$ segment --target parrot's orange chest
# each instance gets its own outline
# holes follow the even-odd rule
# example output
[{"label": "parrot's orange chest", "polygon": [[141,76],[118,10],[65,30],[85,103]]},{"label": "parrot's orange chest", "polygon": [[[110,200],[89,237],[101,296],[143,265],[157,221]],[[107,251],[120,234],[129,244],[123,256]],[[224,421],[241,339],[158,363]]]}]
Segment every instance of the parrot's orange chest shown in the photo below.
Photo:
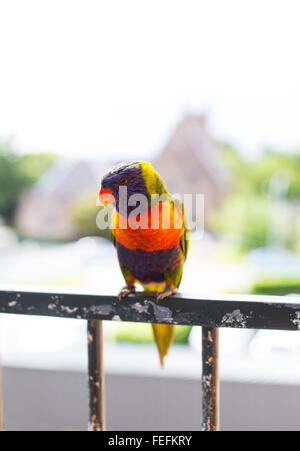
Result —
[{"label": "parrot's orange chest", "polygon": [[184,227],[181,210],[171,204],[169,210],[164,210],[164,203],[159,203],[150,210],[140,214],[138,220],[135,224],[141,224],[137,227],[131,222],[130,217],[126,219],[122,217],[115,211],[112,218],[112,232],[117,242],[122,245],[131,250],[140,249],[146,251],[153,251],[169,249],[179,244],[180,239],[184,232]]}]

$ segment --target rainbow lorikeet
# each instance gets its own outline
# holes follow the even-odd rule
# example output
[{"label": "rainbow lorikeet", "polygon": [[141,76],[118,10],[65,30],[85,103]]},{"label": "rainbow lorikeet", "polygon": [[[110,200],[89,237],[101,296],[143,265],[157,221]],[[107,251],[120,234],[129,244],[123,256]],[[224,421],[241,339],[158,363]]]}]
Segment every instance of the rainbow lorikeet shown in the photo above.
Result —
[{"label": "rainbow lorikeet", "polygon": [[[105,205],[109,203],[114,203],[114,211],[112,217],[112,235],[117,251],[120,267],[126,283],[125,287],[119,292],[119,299],[124,298],[135,291],[135,282],[139,283],[148,292],[154,292],[157,302],[171,295],[176,293],[181,281],[184,262],[188,251],[188,230],[184,215],[182,202],[169,193],[161,177],[148,162],[136,161],[127,161],[112,168],[105,173],[102,180],[100,195],[100,202]],[[158,348],[161,365],[173,340],[174,332],[174,325],[152,324],[154,336]],[[131,216],[136,208],[136,203],[130,201],[135,195],[139,196],[140,212],[136,215],[137,225],[133,225],[130,221]],[[164,223],[166,210],[169,216],[169,223]],[[126,210],[121,206],[122,200],[126,202]],[[164,209],[167,203],[170,209]],[[125,186],[126,190],[121,191]],[[144,203],[141,199],[146,199]]]}]

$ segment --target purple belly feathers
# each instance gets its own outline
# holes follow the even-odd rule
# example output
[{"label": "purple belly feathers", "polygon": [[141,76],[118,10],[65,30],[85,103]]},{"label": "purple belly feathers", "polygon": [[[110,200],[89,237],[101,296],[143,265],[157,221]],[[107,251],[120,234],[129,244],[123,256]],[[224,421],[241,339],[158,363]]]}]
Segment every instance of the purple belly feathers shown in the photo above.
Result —
[{"label": "purple belly feathers", "polygon": [[180,259],[182,254],[179,244],[169,249],[154,251],[146,251],[139,249],[132,250],[127,248],[119,243],[116,244],[120,266],[129,270],[133,277],[137,280],[144,283],[157,282],[164,282],[166,272],[174,268],[180,264]]}]

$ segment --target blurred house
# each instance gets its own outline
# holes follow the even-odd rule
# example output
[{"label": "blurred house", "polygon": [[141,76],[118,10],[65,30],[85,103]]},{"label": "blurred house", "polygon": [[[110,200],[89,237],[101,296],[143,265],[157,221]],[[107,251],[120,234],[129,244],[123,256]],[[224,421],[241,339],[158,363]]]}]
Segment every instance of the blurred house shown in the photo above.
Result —
[{"label": "blurred house", "polygon": [[[16,225],[22,235],[28,236],[39,239],[60,240],[71,240],[78,236],[72,215],[75,202],[86,194],[94,192],[96,196],[102,174],[111,163],[106,162],[100,163],[93,161],[81,160],[76,162],[58,161],[45,173],[34,187],[23,195],[20,201],[16,216]],[[205,220],[211,211],[217,208],[229,188],[229,176],[219,157],[219,149],[208,133],[204,116],[194,116],[190,115],[185,117],[175,130],[169,141],[157,158],[153,161],[153,165],[157,169],[164,179],[170,192],[182,195],[187,194],[204,194],[205,204]]]},{"label": "blurred house", "polygon": [[91,192],[95,192],[95,206],[96,204],[96,194],[104,168],[102,165],[92,161],[81,160],[76,162],[64,161],[55,162],[48,171],[41,178],[33,188],[25,193],[20,200],[16,215],[16,224],[18,229],[22,235],[28,236],[39,239],[64,240],[69,240],[76,237],[77,231],[73,223],[72,214],[74,202],[86,194]]},{"label": "blurred house", "polygon": [[217,208],[228,191],[230,183],[229,176],[224,164],[220,158],[218,147],[209,134],[207,129],[205,116],[201,115],[187,115],[177,127],[167,144],[153,164],[166,182],[169,191],[183,196],[185,194],[204,194],[205,210],[205,220],[211,211]]}]

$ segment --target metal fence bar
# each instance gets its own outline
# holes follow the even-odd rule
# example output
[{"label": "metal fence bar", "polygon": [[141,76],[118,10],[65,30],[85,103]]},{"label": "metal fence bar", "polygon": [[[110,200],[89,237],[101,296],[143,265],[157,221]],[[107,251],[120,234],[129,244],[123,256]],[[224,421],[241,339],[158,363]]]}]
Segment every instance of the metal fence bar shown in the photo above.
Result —
[{"label": "metal fence bar", "polygon": [[202,327],[202,404],[202,431],[219,431],[219,329],[212,327]]},{"label": "metal fence bar", "polygon": [[96,294],[72,292],[63,293],[58,290],[49,292],[5,290],[0,288],[0,313],[36,315],[93,320],[118,320],[123,321],[187,325],[197,325],[209,327],[223,327],[261,329],[300,330],[300,296],[253,296],[220,294],[215,296],[198,294],[193,296],[182,294],[176,295],[157,304],[152,297],[138,293],[130,297],[123,302],[119,302],[116,296],[100,295]]},{"label": "metal fence bar", "polygon": [[2,372],[1,361],[0,364],[0,432],[3,431],[3,405],[2,388]]},{"label": "metal fence bar", "polygon": [[105,408],[105,397],[104,376],[103,353],[103,325],[102,321],[94,320],[90,320],[88,323],[88,361],[89,383],[89,397],[90,417],[89,430],[94,431],[104,431],[106,427]]}]

